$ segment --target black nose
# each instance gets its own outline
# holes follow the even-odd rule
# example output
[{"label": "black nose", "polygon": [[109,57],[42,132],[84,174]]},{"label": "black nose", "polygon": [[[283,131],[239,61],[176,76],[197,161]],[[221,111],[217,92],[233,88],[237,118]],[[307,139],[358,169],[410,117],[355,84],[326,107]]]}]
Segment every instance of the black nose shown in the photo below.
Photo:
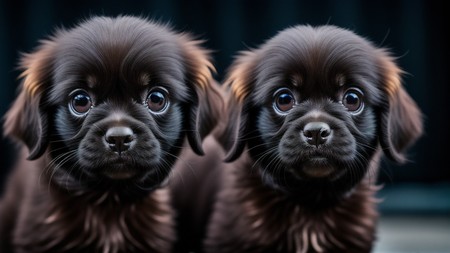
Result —
[{"label": "black nose", "polygon": [[120,126],[122,127],[112,127],[108,129],[105,135],[105,138],[106,142],[111,149],[112,150],[120,155],[123,152],[129,149],[132,144],[133,144],[135,140],[133,130],[128,127],[124,127]]},{"label": "black nose", "polygon": [[307,143],[311,145],[315,145],[317,147],[327,142],[327,141],[330,137],[331,133],[331,129],[329,125],[323,122],[310,122],[305,125],[303,131],[303,135],[305,138]]}]

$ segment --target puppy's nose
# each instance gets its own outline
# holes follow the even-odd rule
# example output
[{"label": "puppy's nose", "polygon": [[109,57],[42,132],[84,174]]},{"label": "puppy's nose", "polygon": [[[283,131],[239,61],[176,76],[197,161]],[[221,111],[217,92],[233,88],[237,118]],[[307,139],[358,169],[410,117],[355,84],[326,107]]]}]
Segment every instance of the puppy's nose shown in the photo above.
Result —
[{"label": "puppy's nose", "polygon": [[108,129],[105,135],[105,138],[106,142],[111,149],[112,150],[120,155],[124,151],[128,150],[135,140],[134,133],[129,127],[125,127],[119,126],[121,127],[112,127]]},{"label": "puppy's nose", "polygon": [[329,125],[327,123],[321,122],[308,122],[304,127],[303,131],[303,135],[305,138],[307,143],[311,145],[315,145],[317,147],[327,142],[327,141],[330,137],[331,133],[331,129]]}]

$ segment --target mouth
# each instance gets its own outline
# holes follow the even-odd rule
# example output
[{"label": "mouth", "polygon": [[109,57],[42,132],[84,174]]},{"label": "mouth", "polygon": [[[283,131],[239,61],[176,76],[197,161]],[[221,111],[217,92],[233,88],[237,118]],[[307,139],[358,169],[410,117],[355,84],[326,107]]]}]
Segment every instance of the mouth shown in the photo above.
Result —
[{"label": "mouth", "polygon": [[109,166],[105,166],[101,173],[106,177],[113,180],[123,180],[130,179],[137,176],[138,172],[138,168],[137,170],[134,165],[127,160],[129,159],[117,159],[116,161],[112,162]]},{"label": "mouth", "polygon": [[135,177],[137,173],[135,171],[125,170],[112,170],[102,173],[107,177],[114,180],[122,180],[129,179]]},{"label": "mouth", "polygon": [[318,156],[320,157],[313,157],[308,159],[303,162],[302,170],[305,175],[312,178],[322,178],[330,176],[336,169],[334,164],[327,158]]}]

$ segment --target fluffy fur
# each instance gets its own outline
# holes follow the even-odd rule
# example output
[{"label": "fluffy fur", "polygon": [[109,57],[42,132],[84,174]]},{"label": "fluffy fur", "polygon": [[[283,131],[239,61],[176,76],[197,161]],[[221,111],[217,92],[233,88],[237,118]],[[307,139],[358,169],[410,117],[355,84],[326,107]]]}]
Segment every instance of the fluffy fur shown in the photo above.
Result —
[{"label": "fluffy fur", "polygon": [[[374,241],[377,216],[375,199],[377,171],[382,152],[397,163],[406,161],[405,151],[422,133],[421,112],[401,85],[401,72],[387,50],[379,48],[350,31],[332,26],[311,27],[299,26],[284,30],[257,49],[241,53],[232,65],[225,86],[229,89],[228,110],[228,120],[219,139],[228,152],[226,158],[229,164],[219,165],[221,183],[212,183],[219,188],[204,242],[205,252],[225,252],[370,252]],[[210,163],[204,165],[211,168]]]},{"label": "fluffy fur", "polygon": [[23,71],[19,94],[5,118],[4,134],[24,144],[19,161],[8,182],[0,206],[0,252],[170,252],[175,239],[174,216],[168,190],[163,184],[168,177],[186,138],[196,154],[203,154],[201,141],[215,125],[214,108],[208,103],[220,99],[211,77],[212,66],[207,52],[188,34],[175,32],[167,26],[139,18],[124,16],[116,18],[98,17],[92,18],[69,30],[59,30],[32,53],[23,56],[20,66]]}]

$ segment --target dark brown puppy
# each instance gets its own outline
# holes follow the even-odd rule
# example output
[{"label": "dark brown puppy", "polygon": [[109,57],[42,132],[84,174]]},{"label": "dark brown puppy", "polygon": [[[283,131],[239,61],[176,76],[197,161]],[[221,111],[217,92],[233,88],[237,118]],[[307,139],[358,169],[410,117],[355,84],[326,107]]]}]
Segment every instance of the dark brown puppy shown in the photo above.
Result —
[{"label": "dark brown puppy", "polygon": [[0,252],[170,252],[175,238],[173,219],[168,190],[160,186],[168,177],[186,138],[196,154],[203,154],[201,140],[215,125],[208,99],[215,100],[218,94],[212,85],[208,52],[187,34],[177,33],[165,26],[139,18],[125,16],[116,18],[98,17],[90,19],[69,30],[60,30],[48,40],[42,42],[35,52],[24,56],[21,63],[23,81],[17,98],[6,116],[4,127],[6,136],[12,137],[25,144],[30,153],[24,149],[9,181],[0,206]]},{"label": "dark brown puppy", "polygon": [[228,101],[229,117],[222,141],[229,151],[226,160],[232,164],[223,166],[224,179],[211,218],[205,243],[207,252],[370,252],[375,238],[375,226],[377,218],[375,193],[377,188],[375,184],[380,157],[383,151],[391,159],[398,162],[405,161],[404,151],[422,132],[421,113],[414,102],[403,89],[400,78],[401,72],[387,51],[376,47],[366,40],[347,30],[331,26],[314,27],[306,26],[297,26],[281,32],[258,49],[242,53],[232,66],[226,84],[232,90]]}]

